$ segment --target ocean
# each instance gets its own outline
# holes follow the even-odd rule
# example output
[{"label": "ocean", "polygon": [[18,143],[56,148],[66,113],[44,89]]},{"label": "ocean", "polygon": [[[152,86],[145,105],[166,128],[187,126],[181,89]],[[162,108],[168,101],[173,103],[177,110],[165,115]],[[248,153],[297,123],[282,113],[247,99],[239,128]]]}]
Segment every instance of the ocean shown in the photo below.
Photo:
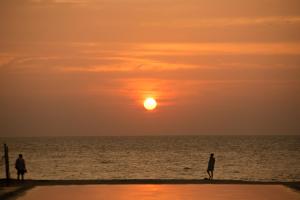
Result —
[{"label": "ocean", "polygon": [[[28,172],[25,177],[28,179],[133,179],[202,179],[206,177],[207,164],[210,153],[214,153],[216,160],[214,178],[219,179],[251,180],[258,181],[300,181],[300,136],[151,136],[109,137],[41,137],[19,138],[0,138],[0,144],[7,143],[9,148],[11,175],[14,179],[16,175],[14,163],[19,153],[22,153],[25,158]],[[4,160],[1,158],[0,165],[1,178],[5,178],[4,167]]]}]

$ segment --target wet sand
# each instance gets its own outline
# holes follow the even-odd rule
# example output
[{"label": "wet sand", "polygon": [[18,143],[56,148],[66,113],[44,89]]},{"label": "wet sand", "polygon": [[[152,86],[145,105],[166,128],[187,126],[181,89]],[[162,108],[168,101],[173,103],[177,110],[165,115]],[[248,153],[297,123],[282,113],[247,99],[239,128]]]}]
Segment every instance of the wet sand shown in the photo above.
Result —
[{"label": "wet sand", "polygon": [[[59,196],[54,198],[52,194],[61,193],[58,191],[49,191],[56,188],[58,190],[64,187],[63,191],[66,191],[66,196],[76,193],[72,188],[76,187],[76,190],[81,191],[85,194],[93,193],[99,195],[107,194],[120,195],[126,193],[127,196],[133,193],[134,187],[139,188],[156,188],[162,192],[157,193],[162,195],[164,191],[170,194],[163,194],[168,197],[158,197],[164,199],[172,198],[167,195],[177,194],[180,198],[180,195],[190,195],[199,196],[210,195],[205,191],[209,191],[216,195],[222,195],[225,200],[226,194],[235,195],[242,194],[247,195],[247,191],[252,191],[253,194],[257,194],[256,189],[261,196],[263,191],[269,191],[269,193],[264,193],[263,196],[270,197],[279,190],[281,193],[275,197],[287,195],[291,192],[293,195],[300,194],[300,182],[280,182],[229,180],[213,180],[213,181],[201,179],[118,179],[96,180],[32,180],[18,181],[14,179],[9,181],[9,185],[4,179],[0,179],[0,187],[1,191],[0,196],[0,200],[9,199],[18,199],[15,197],[25,198],[29,198],[25,195],[30,195],[38,189],[38,191],[43,191],[45,197],[50,195],[51,199],[59,199]],[[144,190],[136,190],[140,192],[135,193],[135,195],[140,195],[140,198],[147,199],[144,194],[152,194],[148,191]],[[249,187],[246,192],[244,186]],[[112,199],[117,198],[112,196],[110,198]],[[181,193],[176,193],[176,191],[181,191]],[[122,199],[120,196],[116,199]],[[212,195],[209,199],[213,199]]]},{"label": "wet sand", "polygon": [[161,200],[177,200],[181,199],[196,200],[202,199],[213,200],[288,200],[300,200],[300,193],[282,185],[276,185],[240,184],[128,184],[108,184],[104,184],[100,185],[67,185],[37,186],[16,198],[18,200],[37,200],[41,199],[46,200],[95,200],[99,200],[103,199],[110,200],[129,200],[133,199],[150,200],[158,199]]}]

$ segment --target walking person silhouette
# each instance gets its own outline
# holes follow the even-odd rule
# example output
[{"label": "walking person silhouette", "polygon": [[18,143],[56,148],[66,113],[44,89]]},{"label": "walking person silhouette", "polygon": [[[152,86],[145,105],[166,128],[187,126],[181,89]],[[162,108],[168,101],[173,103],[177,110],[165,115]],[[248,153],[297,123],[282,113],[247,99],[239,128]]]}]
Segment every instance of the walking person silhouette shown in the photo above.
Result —
[{"label": "walking person silhouette", "polygon": [[27,171],[26,169],[25,160],[23,159],[23,155],[21,154],[19,154],[19,156],[15,163],[15,167],[17,171],[17,179],[20,180],[20,176],[21,174],[21,179],[24,180],[24,175]]},{"label": "walking person silhouette", "polygon": [[212,153],[211,152],[210,157],[208,163],[207,174],[208,172],[209,178],[211,181],[213,178],[213,174],[215,162],[214,154]]}]

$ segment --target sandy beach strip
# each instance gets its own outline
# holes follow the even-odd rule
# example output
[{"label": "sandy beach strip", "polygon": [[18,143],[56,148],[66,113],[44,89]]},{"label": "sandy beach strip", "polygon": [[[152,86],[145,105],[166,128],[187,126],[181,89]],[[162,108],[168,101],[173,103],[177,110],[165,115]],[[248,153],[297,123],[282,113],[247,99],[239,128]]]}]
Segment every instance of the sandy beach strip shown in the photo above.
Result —
[{"label": "sandy beach strip", "polygon": [[[24,200],[21,198],[32,199],[31,194],[35,195],[42,193],[44,195],[60,193],[60,190],[66,191],[65,195],[71,194],[75,193],[72,190],[88,193],[102,194],[119,192],[126,193],[131,194],[135,191],[141,191],[134,194],[139,196],[143,199],[148,199],[144,196],[150,192],[142,189],[155,188],[160,191],[169,191],[165,194],[162,192],[167,197],[158,197],[161,199],[167,199],[171,198],[175,191],[182,191],[176,194],[179,197],[183,195],[201,196],[209,195],[205,192],[211,190],[215,192],[217,196],[223,194],[232,194],[229,199],[233,199],[243,194],[246,195],[243,199],[247,199],[251,193],[259,194],[261,195],[254,198],[256,199],[268,197],[272,197],[274,193],[279,192],[273,199],[281,196],[292,195],[290,198],[300,200],[300,182],[273,182],[230,180],[214,180],[212,181],[200,179],[120,179],[98,180],[27,180],[23,182],[14,180],[11,180],[7,187],[5,180],[0,180],[0,188],[4,191],[11,191],[8,193],[0,193],[0,199],[16,199]],[[110,199],[122,199],[120,196],[116,197],[111,195]],[[211,197],[208,199],[218,199],[218,197]],[[59,197],[53,197],[50,199],[59,199]],[[7,188],[15,188],[15,190],[11,190]],[[252,191],[249,195],[246,191]],[[228,198],[223,195],[223,199]],[[262,191],[269,191],[267,193]],[[140,188],[142,190],[136,190]],[[170,193],[169,197],[167,193]]]},{"label": "sandy beach strip", "polygon": [[119,184],[109,185],[104,184],[100,185],[66,185],[38,186],[16,197],[17,200],[41,200],[39,199],[48,200],[97,200],[101,199],[112,200],[130,200],[134,199],[149,200],[178,200],[182,199],[193,200],[205,199],[210,200],[288,200],[300,200],[300,193],[282,185],[268,185],[246,184],[129,184]]}]

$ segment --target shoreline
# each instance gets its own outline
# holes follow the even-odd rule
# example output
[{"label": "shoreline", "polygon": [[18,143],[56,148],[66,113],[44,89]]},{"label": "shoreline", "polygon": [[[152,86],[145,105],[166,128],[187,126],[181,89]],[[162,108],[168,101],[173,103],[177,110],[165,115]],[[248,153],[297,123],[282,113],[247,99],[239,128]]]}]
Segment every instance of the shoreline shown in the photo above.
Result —
[{"label": "shoreline", "polygon": [[[26,179],[23,181],[19,181],[15,179],[10,179],[10,184],[29,184],[40,185],[40,184],[44,185],[61,184],[65,185],[72,184],[78,185],[83,184],[209,184],[265,184],[293,184],[297,183],[300,184],[300,181],[258,181],[244,180],[222,179],[216,179],[212,180],[204,179],[65,179],[67,180],[59,179]],[[0,179],[0,186],[6,183],[6,179]]]},{"label": "shoreline", "polygon": [[221,180],[217,179],[215,180],[193,179],[105,179],[83,180],[32,180],[18,181],[15,179],[10,180],[9,184],[7,184],[5,179],[0,179],[0,189],[3,190],[6,188],[16,188],[13,190],[9,190],[5,192],[0,193],[0,199],[7,199],[15,197],[20,194],[36,186],[40,186],[77,185],[122,185],[145,184],[162,184],[176,185],[199,184],[217,184],[240,185],[282,185],[290,188],[300,193],[300,181],[286,181],[288,182],[280,181],[256,181],[234,180]]},{"label": "shoreline", "polygon": [[[49,180],[28,179],[23,181],[19,181],[15,179],[10,179],[9,186],[31,185],[35,186],[44,185],[77,185],[100,184],[247,184],[270,185],[287,185],[285,186],[294,185],[299,185],[300,190],[300,181],[255,181],[241,180],[219,179],[210,180],[206,179],[87,179],[75,180],[77,179],[61,180],[57,179]],[[0,179],[0,188],[7,185],[6,179]]]}]

